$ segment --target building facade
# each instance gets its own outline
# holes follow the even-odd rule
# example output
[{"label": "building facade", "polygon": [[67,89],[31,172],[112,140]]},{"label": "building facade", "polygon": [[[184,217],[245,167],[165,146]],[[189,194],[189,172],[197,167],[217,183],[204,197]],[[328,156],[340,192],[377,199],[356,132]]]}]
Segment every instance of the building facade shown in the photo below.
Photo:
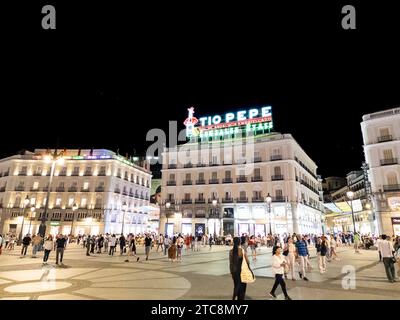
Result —
[{"label": "building facade", "polygon": [[399,162],[400,152],[400,107],[369,114],[363,116],[361,124],[364,146],[364,153],[366,162],[368,166],[368,175],[371,187],[371,196],[373,204],[373,208],[377,221],[377,225],[380,233],[384,233],[388,235],[400,235],[400,166]]},{"label": "building facade", "polygon": [[[102,149],[88,150],[63,150],[60,154],[60,159],[56,161],[49,159],[49,154],[53,154],[54,150],[37,149],[33,152],[27,152],[0,160],[0,232],[20,234],[37,233],[45,211],[48,193],[49,197],[46,217],[46,234],[80,234],[121,233],[122,224],[124,220],[124,233],[133,232],[147,232],[147,211],[150,194],[151,176],[147,161],[133,161],[118,155],[111,151]],[[51,178],[51,169],[54,162],[53,176]]]},{"label": "building facade", "polygon": [[[321,181],[316,174],[317,166],[304,151],[290,134],[264,133],[255,135],[232,132],[227,138],[192,139],[188,143],[164,150],[162,157],[163,161],[161,198],[162,198],[160,227],[161,231],[170,234],[178,232],[186,234],[200,234],[204,233],[220,235],[258,234],[262,235],[270,232],[279,234],[288,233],[307,233],[320,234],[322,230],[323,209]],[[266,202],[266,197],[270,196],[270,203]]]}]

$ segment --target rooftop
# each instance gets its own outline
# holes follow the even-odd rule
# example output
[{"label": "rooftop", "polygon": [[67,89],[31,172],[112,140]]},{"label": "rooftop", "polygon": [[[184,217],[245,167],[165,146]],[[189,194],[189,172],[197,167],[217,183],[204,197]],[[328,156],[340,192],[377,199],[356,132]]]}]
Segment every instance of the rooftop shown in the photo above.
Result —
[{"label": "rooftop", "polygon": [[365,115],[362,116],[363,121],[373,120],[374,119],[387,117],[395,115],[400,115],[400,107],[396,107],[398,108],[394,108],[386,110],[373,113]]}]

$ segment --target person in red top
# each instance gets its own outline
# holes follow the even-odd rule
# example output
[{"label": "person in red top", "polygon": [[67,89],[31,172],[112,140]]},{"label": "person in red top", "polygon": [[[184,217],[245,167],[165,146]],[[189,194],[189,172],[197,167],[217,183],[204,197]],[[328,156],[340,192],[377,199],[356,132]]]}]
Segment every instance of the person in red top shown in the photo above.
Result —
[{"label": "person in red top", "polygon": [[187,235],[185,239],[186,249],[186,251],[187,253],[190,249],[191,245],[191,236]]},{"label": "person in red top", "polygon": [[256,261],[256,243],[255,236],[253,235],[249,238],[248,245],[250,248],[252,253],[253,261]]}]

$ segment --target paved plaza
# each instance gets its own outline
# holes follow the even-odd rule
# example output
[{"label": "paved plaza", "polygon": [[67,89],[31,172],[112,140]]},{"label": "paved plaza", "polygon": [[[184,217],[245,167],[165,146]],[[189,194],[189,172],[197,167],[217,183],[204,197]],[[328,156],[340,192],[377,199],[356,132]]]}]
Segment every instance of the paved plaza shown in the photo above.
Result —
[{"label": "paved plaza", "polygon": [[[210,251],[208,247],[202,247],[200,252],[184,251],[183,262],[171,262],[159,252],[152,250],[150,260],[144,261],[144,247],[138,247],[139,262],[132,256],[126,263],[126,256],[102,254],[97,254],[87,257],[85,249],[74,244],[67,246],[64,257],[64,265],[55,266],[55,252],[51,253],[48,265],[42,266],[42,253],[35,259],[31,257],[31,246],[25,258],[19,258],[20,246],[10,252],[4,252],[0,257],[0,299],[48,300],[125,299],[158,299],[163,300],[190,299],[231,299],[233,284],[229,273],[228,254],[229,247],[215,245]],[[309,300],[322,299],[400,299],[400,282],[389,283],[386,278],[383,264],[379,263],[377,251],[365,250],[358,254],[348,247],[339,249],[340,261],[329,262],[327,273],[321,275],[318,270],[314,251],[311,252],[311,261],[313,268],[307,275],[309,282],[301,280],[297,277],[297,281],[287,280],[288,291],[293,300],[305,299]],[[248,285],[246,299],[259,300],[270,300],[267,295],[273,284],[271,269],[271,248],[264,247],[259,250],[256,262],[251,261],[251,266],[256,276],[256,282]],[[343,289],[342,280],[346,275],[343,270],[355,267],[356,273],[355,289]],[[277,291],[278,299],[284,299],[279,288]]]}]

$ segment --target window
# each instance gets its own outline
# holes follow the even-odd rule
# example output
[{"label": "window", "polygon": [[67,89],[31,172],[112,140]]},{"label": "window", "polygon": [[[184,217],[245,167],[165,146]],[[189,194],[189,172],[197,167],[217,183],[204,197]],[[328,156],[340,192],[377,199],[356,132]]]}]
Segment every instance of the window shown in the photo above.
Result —
[{"label": "window", "polygon": [[188,173],[186,175],[186,181],[192,180],[191,179],[191,175],[192,174]]},{"label": "window", "polygon": [[246,197],[246,192],[244,191],[240,191],[240,199],[245,199]]},{"label": "window", "polygon": [[73,169],[74,173],[78,173],[79,171],[79,167],[74,167],[74,171]]},{"label": "window", "polygon": [[280,166],[276,166],[275,168],[274,166],[274,175],[276,176],[280,176],[281,174],[281,167]]},{"label": "window", "polygon": [[38,166],[36,170],[36,173],[40,175],[42,174],[42,167]]},{"label": "window", "polygon": [[227,191],[226,193],[225,191],[225,198],[228,199],[231,197],[231,193]]},{"label": "window", "polygon": [[398,183],[397,177],[395,173],[390,173],[392,174],[388,174],[387,178],[388,182],[388,185],[397,185]]},{"label": "window", "polygon": [[275,192],[275,193],[276,198],[280,199],[278,198],[283,198],[283,193],[281,189],[277,189]]},{"label": "window", "polygon": [[84,190],[88,190],[89,188],[89,182],[84,182],[83,187]]},{"label": "window", "polygon": [[100,168],[100,172],[103,173],[106,171],[106,167],[105,166],[101,166]]},{"label": "window", "polygon": [[175,179],[175,174],[171,174],[170,173],[169,178],[170,181],[174,181]]},{"label": "window", "polygon": [[37,181],[36,180],[33,184],[33,189],[36,190],[39,188],[39,182]]},{"label": "window", "polygon": [[256,177],[260,177],[260,168],[255,168],[254,171],[254,176]]},{"label": "window", "polygon": [[212,172],[212,179],[215,180],[217,179],[217,172]]},{"label": "window", "polygon": [[212,156],[212,164],[218,164],[218,157],[216,156]]},{"label": "window", "polygon": [[186,201],[190,200],[190,193],[185,193],[184,198]]},{"label": "window", "polygon": [[198,193],[198,198],[199,200],[203,200],[204,198],[204,194],[202,193]]},{"label": "window", "polygon": [[65,184],[64,182],[59,182],[59,188],[64,188]]},{"label": "window", "polygon": [[217,193],[216,192],[212,192],[211,195],[211,199],[216,199],[217,197]]},{"label": "window", "polygon": [[382,128],[378,131],[380,132],[380,137],[386,137],[390,135],[389,130],[389,128]]},{"label": "window", "polygon": [[77,182],[75,181],[73,182],[72,183],[72,187],[75,187],[73,188],[77,187]]},{"label": "window", "polygon": [[62,200],[59,196],[56,200],[56,204],[54,205],[58,206],[61,206],[61,202]]},{"label": "window", "polygon": [[170,201],[173,201],[174,199],[174,194],[168,194],[167,198],[169,202]]},{"label": "window", "polygon": [[384,159],[386,160],[393,159],[393,154],[392,149],[387,149],[383,151]]},{"label": "window", "polygon": [[231,177],[231,171],[225,171],[225,179],[230,179]]},{"label": "window", "polygon": [[131,173],[131,181],[133,181],[133,173]]},{"label": "window", "polygon": [[199,174],[199,180],[202,180],[200,181],[204,180],[204,173],[202,172],[200,173]]},{"label": "window", "polygon": [[30,200],[30,205],[32,206],[36,204],[36,198],[35,197],[31,197]]},{"label": "window", "polygon": [[87,199],[86,198],[82,198],[81,201],[81,207],[84,208],[87,206]]},{"label": "window", "polygon": [[253,197],[256,199],[261,199],[262,198],[261,191],[253,191]]},{"label": "window", "polygon": [[74,202],[74,197],[70,197],[68,201],[68,206],[71,207],[73,206]]},{"label": "window", "polygon": [[273,155],[275,156],[279,156],[280,154],[280,149],[279,148],[275,148],[274,150],[273,148]]}]

